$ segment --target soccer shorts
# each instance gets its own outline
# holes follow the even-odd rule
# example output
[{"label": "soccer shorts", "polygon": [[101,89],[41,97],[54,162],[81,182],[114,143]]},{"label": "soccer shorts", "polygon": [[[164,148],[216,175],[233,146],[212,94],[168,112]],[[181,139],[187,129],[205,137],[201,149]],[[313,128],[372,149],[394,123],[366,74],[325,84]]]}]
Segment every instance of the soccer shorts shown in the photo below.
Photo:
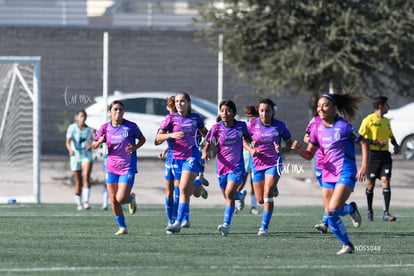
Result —
[{"label": "soccer shorts", "polygon": [[71,156],[70,157],[70,165],[71,171],[80,171],[82,167],[84,164],[89,162],[92,163],[93,161],[92,155],[89,151],[88,153],[90,154],[87,154],[81,157],[77,154],[75,152],[75,155]]},{"label": "soccer shorts", "polygon": [[237,183],[235,184],[240,185],[243,181],[245,173],[244,167],[243,164],[239,163],[239,164],[237,167],[235,172],[228,173],[224,175],[218,175],[218,179],[219,185],[221,190],[225,190],[227,186],[227,183],[231,181]]},{"label": "soccer shorts", "polygon": [[115,173],[106,172],[106,183],[109,184],[114,184],[125,183],[131,186],[133,186],[134,185],[135,175],[134,173],[128,172],[127,174],[121,175],[113,174]]},{"label": "soccer shorts", "polygon": [[253,166],[252,173],[252,177],[253,183],[255,183],[260,182],[265,180],[265,175],[268,174],[280,177],[282,172],[282,164],[280,163],[277,164],[279,165],[262,170],[256,171]]},{"label": "soccer shorts", "polygon": [[370,180],[374,180],[378,178],[379,179],[384,176],[389,178],[391,177],[392,167],[392,160],[391,155],[389,151],[375,151],[371,150],[370,153],[367,171],[367,178]]}]

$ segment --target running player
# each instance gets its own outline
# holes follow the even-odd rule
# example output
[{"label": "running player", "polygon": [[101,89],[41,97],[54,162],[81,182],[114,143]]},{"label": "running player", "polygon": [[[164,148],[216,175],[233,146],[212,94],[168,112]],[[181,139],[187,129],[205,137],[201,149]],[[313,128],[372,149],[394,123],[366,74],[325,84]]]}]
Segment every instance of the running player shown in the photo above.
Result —
[{"label": "running player", "polygon": [[381,180],[383,192],[383,221],[395,221],[397,217],[390,215],[389,210],[391,195],[390,182],[392,167],[392,160],[390,152],[388,150],[388,144],[390,140],[393,145],[395,154],[399,154],[400,148],[393,135],[390,124],[390,120],[384,116],[388,111],[389,107],[388,102],[388,98],[384,96],[379,96],[373,99],[373,107],[375,111],[363,119],[359,131],[362,136],[367,139],[370,145],[370,156],[368,164],[368,177],[367,181],[366,194],[368,209],[366,216],[367,221],[373,221],[374,215],[372,207],[375,182],[377,178]]},{"label": "running player", "polygon": [[[135,176],[137,172],[137,158],[136,151],[145,143],[146,139],[139,128],[136,124],[123,118],[125,107],[121,101],[115,100],[109,105],[110,121],[101,126],[95,136],[95,140],[92,145],[94,149],[103,143],[107,143],[108,153],[106,164],[106,180],[108,192],[112,205],[112,209],[115,216],[115,220],[120,229],[114,235],[128,234],[128,232],[122,207],[122,204],[129,203],[129,210],[131,214],[136,213],[136,201],[135,194],[131,192],[134,184]],[[135,144],[137,138],[139,141]]]},{"label": "running player", "polygon": [[[90,209],[89,201],[90,195],[90,175],[92,168],[93,160],[91,150],[92,149],[91,145],[94,136],[93,131],[90,127],[85,124],[87,117],[86,110],[81,110],[76,113],[76,122],[70,125],[69,126],[66,133],[66,147],[69,153],[70,159],[70,166],[75,178],[75,198],[77,205],[77,210]],[[84,184],[82,189],[81,181]],[[81,201],[83,196],[83,202]]]},{"label": "running player", "polygon": [[[268,229],[273,212],[274,206],[274,194],[277,189],[277,185],[281,175],[282,167],[282,158],[281,153],[289,151],[292,142],[290,132],[285,123],[274,118],[276,105],[271,99],[260,99],[257,109],[260,116],[251,121],[248,126],[249,132],[253,139],[252,146],[245,147],[253,157],[253,161],[254,167],[252,173],[254,190],[257,200],[260,204],[264,204],[264,211],[261,226],[258,233],[259,236],[268,236]],[[282,141],[285,141],[285,146],[281,146]]]},{"label": "running player", "polygon": [[[310,160],[313,158],[318,148],[321,148],[322,176],[322,194],[323,200],[329,208],[325,211],[328,217],[328,222],[332,231],[342,244],[342,249],[336,254],[348,254],[353,253],[355,249],[349,238],[345,227],[339,216],[350,214],[354,227],[359,227],[361,223],[361,218],[355,202],[348,204],[345,203],[353,191],[356,180],[362,181],[365,179],[365,175],[368,157],[368,144],[363,137],[361,137],[347,121],[337,115],[337,111],[343,114],[347,114],[349,118],[354,118],[357,108],[357,104],[363,99],[358,96],[354,96],[349,93],[343,94],[324,94],[318,101],[317,108],[317,112],[321,120],[311,131],[309,138],[309,143],[306,150],[295,140],[291,146],[305,159]],[[355,142],[360,143],[362,150],[362,164],[358,172],[355,159]]]},{"label": "running player", "polygon": [[193,193],[197,193],[201,194],[201,185],[194,187],[194,181],[198,173],[202,172],[201,153],[198,148],[196,142],[197,131],[199,131],[203,137],[208,133],[202,118],[199,114],[191,112],[191,99],[188,93],[184,92],[178,92],[175,97],[175,105],[177,112],[172,114],[168,114],[166,118],[161,125],[156,138],[156,143],[159,144],[166,140],[171,139],[171,147],[173,159],[173,171],[176,178],[180,180],[180,196],[177,217],[174,223],[166,227],[167,233],[177,233],[181,231],[181,224],[190,211],[190,197]]},{"label": "running player", "polygon": [[[219,106],[220,114],[217,122],[208,133],[206,137],[206,145],[203,150],[202,159],[207,162],[210,158],[208,154],[212,146],[217,148],[212,152],[217,153],[217,172],[219,185],[224,197],[226,201],[226,205],[224,213],[224,222],[218,226],[218,230],[221,235],[226,236],[229,234],[232,218],[235,211],[235,200],[237,196],[237,187],[242,183],[245,172],[243,154],[243,141],[251,142],[250,134],[248,133],[246,123],[234,119],[237,113],[236,105],[230,100],[223,100]],[[211,156],[213,159],[215,156]]]}]

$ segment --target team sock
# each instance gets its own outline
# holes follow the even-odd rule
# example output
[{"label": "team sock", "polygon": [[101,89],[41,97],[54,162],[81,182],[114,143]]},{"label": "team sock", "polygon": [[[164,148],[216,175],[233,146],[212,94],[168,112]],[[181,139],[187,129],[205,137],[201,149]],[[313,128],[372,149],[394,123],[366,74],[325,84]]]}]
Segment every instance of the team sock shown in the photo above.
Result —
[{"label": "team sock", "polygon": [[261,227],[265,229],[268,229],[272,216],[273,211],[264,211],[262,219]]},{"label": "team sock", "polygon": [[119,227],[122,228],[126,228],[126,226],[124,214],[120,214],[122,215],[115,216],[115,220]]},{"label": "team sock", "polygon": [[391,197],[391,193],[390,189],[383,189],[383,208],[384,212],[388,213],[389,209],[390,201]]},{"label": "team sock", "polygon": [[75,194],[75,199],[78,206],[81,206],[82,204],[81,195],[79,194]]},{"label": "team sock", "polygon": [[372,211],[373,196],[374,194],[373,190],[370,190],[366,189],[367,204],[369,212],[370,211]]},{"label": "team sock", "polygon": [[251,197],[251,208],[256,208],[257,206],[257,200],[254,194],[252,194]]},{"label": "team sock", "polygon": [[235,209],[235,207],[231,206],[226,206],[225,209],[224,214],[224,218],[223,223],[230,225],[232,220]]},{"label": "team sock", "polygon": [[178,208],[178,212],[176,221],[180,223],[183,221],[185,216],[189,217],[189,203],[179,203]]},{"label": "team sock", "polygon": [[348,204],[345,203],[343,207],[342,208],[338,210],[338,215],[340,216],[344,216],[350,214],[354,212],[354,207],[353,209],[352,205]]},{"label": "team sock", "polygon": [[180,193],[179,186],[174,185],[174,192],[173,207],[173,211],[172,218],[174,221],[177,217],[178,208],[179,202],[179,195]]},{"label": "team sock", "polygon": [[329,225],[332,231],[337,238],[344,245],[350,242],[346,229],[342,221],[338,215],[334,215],[332,216],[328,216],[328,219]]},{"label": "team sock", "polygon": [[326,212],[326,210],[323,215],[322,222],[322,223],[327,224],[328,224],[328,216]]},{"label": "team sock", "polygon": [[168,223],[173,223],[173,208],[174,200],[167,197],[165,199],[165,208],[168,221]]},{"label": "team sock", "polygon": [[83,203],[84,202],[88,203],[90,198],[90,188],[84,188],[82,192],[83,199]]}]

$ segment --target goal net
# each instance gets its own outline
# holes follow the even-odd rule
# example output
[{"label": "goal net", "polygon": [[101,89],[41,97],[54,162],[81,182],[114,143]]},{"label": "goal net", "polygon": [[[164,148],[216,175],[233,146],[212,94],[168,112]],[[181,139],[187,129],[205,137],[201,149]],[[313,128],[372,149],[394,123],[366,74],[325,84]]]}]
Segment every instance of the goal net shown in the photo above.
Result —
[{"label": "goal net", "polygon": [[0,203],[14,202],[31,202],[40,203],[40,69],[41,61],[40,57],[0,57]]}]

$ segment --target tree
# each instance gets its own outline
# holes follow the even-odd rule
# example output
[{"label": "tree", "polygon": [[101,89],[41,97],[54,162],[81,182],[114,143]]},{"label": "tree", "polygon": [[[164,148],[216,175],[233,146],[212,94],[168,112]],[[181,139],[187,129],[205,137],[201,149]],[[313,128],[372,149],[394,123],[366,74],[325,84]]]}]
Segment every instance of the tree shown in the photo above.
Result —
[{"label": "tree", "polygon": [[258,91],[263,90],[279,91],[283,90],[309,93],[310,108],[314,109],[318,97],[321,92],[326,92],[331,85],[336,91],[353,88],[356,93],[369,97],[380,94],[396,93],[403,96],[414,97],[414,23],[413,0],[343,0],[339,1],[309,0],[229,0],[217,1],[207,0],[199,7],[200,17],[196,23],[202,26],[200,33],[210,41],[219,33],[223,33],[224,41],[225,60],[236,68],[239,78],[252,84]]}]

